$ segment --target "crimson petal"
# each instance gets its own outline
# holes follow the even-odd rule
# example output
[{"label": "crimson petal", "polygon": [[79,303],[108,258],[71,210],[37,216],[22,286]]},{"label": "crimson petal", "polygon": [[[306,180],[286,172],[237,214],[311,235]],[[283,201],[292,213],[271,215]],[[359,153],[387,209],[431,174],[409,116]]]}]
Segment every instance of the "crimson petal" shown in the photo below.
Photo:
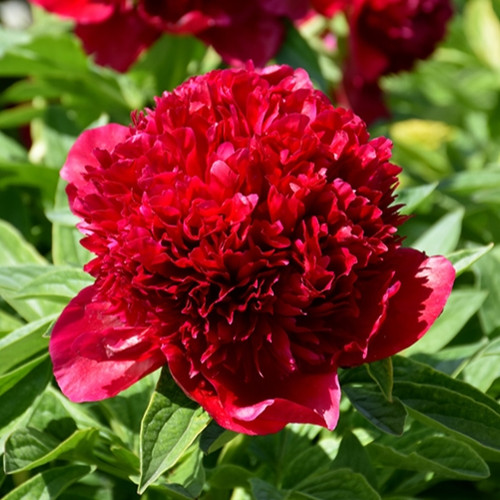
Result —
[{"label": "crimson petal", "polygon": [[101,297],[94,301],[97,291],[95,284],[82,290],[67,306],[53,328],[49,348],[56,379],[63,393],[73,402],[94,401],[114,396],[148,374],[165,364],[165,358],[161,351],[150,338],[145,327],[131,327],[124,324],[118,311],[109,312],[114,308],[111,304]]}]

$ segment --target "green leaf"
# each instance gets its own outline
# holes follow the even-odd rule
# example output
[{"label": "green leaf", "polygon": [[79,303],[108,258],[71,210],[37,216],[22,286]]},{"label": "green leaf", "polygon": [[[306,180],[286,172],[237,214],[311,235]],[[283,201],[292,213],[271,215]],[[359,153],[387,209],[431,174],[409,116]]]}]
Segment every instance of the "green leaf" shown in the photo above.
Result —
[{"label": "green leaf", "polygon": [[59,442],[53,436],[34,428],[29,427],[25,429],[20,429],[14,432],[7,440],[5,444],[4,469],[8,474],[32,469],[61,458],[67,457],[76,461],[91,455],[91,450],[98,433],[97,429],[93,429],[77,430],[63,442]]},{"label": "green leaf", "polygon": [[29,417],[31,411],[35,401],[40,397],[50,380],[52,375],[51,364],[47,360],[37,365],[28,373],[6,392],[0,396],[0,449],[10,433],[14,431],[19,424]]},{"label": "green leaf", "polygon": [[500,338],[496,338],[479,351],[466,365],[463,371],[464,380],[484,392],[488,390],[493,382],[500,376]]},{"label": "green leaf", "polygon": [[374,384],[366,384],[362,386],[350,385],[341,385],[344,392],[348,397],[354,407],[371,423],[376,427],[385,432],[390,434],[401,435],[403,432],[407,414],[406,410],[399,400],[395,398],[390,403]]},{"label": "green leaf", "polygon": [[479,314],[481,325],[486,334],[492,333],[496,328],[500,327],[500,316],[498,313],[498,304],[500,304],[500,247],[495,247],[485,256],[474,265],[474,271],[478,278],[478,284],[479,288],[488,292],[488,296],[482,305]]},{"label": "green leaf", "polygon": [[72,466],[59,467],[45,471],[33,477],[19,486],[3,497],[3,500],[54,500],[67,488],[72,484],[88,474],[92,470],[91,467],[82,465],[70,465]]},{"label": "green leaf", "polygon": [[444,374],[438,372],[427,366],[398,356],[394,360],[395,377],[394,393],[409,410],[414,418],[430,426],[463,439],[490,457],[494,456],[499,457],[500,445],[500,406],[493,400],[468,384],[453,379]]},{"label": "green leaf", "polygon": [[433,183],[400,189],[397,193],[396,203],[405,205],[400,209],[400,213],[405,214],[412,214],[417,207],[428,198],[435,190],[438,184],[437,181]]},{"label": "green leaf", "polygon": [[380,496],[369,484],[364,476],[348,469],[340,469],[316,476],[313,476],[306,482],[301,483],[300,488],[296,488],[292,494],[288,497],[291,500],[380,500]]},{"label": "green leaf", "polygon": [[435,322],[425,336],[406,350],[405,354],[409,355],[417,353],[435,353],[447,345],[462,329],[467,322],[479,309],[487,297],[487,292],[474,289],[457,289],[452,292],[442,313]]},{"label": "green leaf", "polygon": [[493,249],[494,244],[492,242],[491,244],[479,247],[470,248],[466,249],[462,249],[451,253],[446,256],[454,266],[457,277],[464,272],[469,270],[473,264],[477,262],[480,258],[487,254],[489,251]]},{"label": "green leaf", "polygon": [[254,473],[238,465],[229,463],[231,464],[218,464],[213,470],[209,476],[208,481],[211,486],[217,489],[228,490],[240,487],[248,487],[250,478],[254,477]]},{"label": "green leaf", "polygon": [[411,449],[402,451],[373,442],[367,448],[372,460],[379,465],[400,469],[429,472],[433,472],[442,476],[455,479],[472,480],[484,479],[490,475],[489,468],[479,454],[466,444],[444,436],[432,436],[414,443]]},{"label": "green leaf", "polygon": [[26,265],[4,266],[0,266],[0,296],[22,317],[28,321],[35,321],[54,314],[59,314],[61,310],[61,304],[57,303],[44,301],[39,299],[17,300],[14,297],[19,290],[30,283],[34,279],[52,270],[49,266],[28,264]]},{"label": "green leaf", "polygon": [[393,374],[392,358],[385,358],[383,360],[367,364],[366,367],[371,378],[376,382],[383,394],[389,402],[392,402]]},{"label": "green leaf", "polygon": [[140,452],[141,460],[141,474],[139,488],[140,494],[161,475],[177,463],[197,437],[209,423],[210,418],[198,404],[187,398],[165,368],[162,372],[157,388],[152,397],[143,419],[140,434],[141,448]]},{"label": "green leaf", "polygon": [[19,231],[5,221],[0,220],[0,266],[9,266],[21,264],[35,264],[44,265],[48,263],[36,250],[33,246],[26,242]]},{"label": "green leaf", "polygon": [[336,457],[332,465],[337,469],[347,468],[362,475],[374,489],[377,487],[377,478],[376,473],[365,447],[360,442],[358,438],[353,433],[349,432],[344,435],[342,440]]},{"label": "green leaf", "polygon": [[173,469],[169,471],[168,478],[168,484],[179,484],[194,497],[198,497],[200,495],[206,481],[205,472],[203,465],[203,453],[195,443],[176,465]]},{"label": "green leaf", "polygon": [[56,190],[54,210],[45,215],[53,222],[52,237],[53,242],[52,247],[52,255],[54,264],[59,265],[74,266],[80,268],[91,259],[91,253],[81,245],[80,242],[82,235],[75,226],[78,219],[71,212],[69,208],[67,196],[65,190],[66,182],[62,179],[60,179]]},{"label": "green leaf", "polygon": [[13,331],[0,339],[0,374],[5,373],[18,364],[47,349],[48,341],[44,336],[49,330],[56,316],[51,316],[25,325]]},{"label": "green leaf", "polygon": [[468,0],[464,13],[465,29],[468,41],[477,56],[485,63],[496,70],[500,70],[500,22],[492,6],[491,0]]},{"label": "green leaf", "polygon": [[456,247],[460,237],[464,212],[463,208],[445,215],[441,218],[415,241],[412,243],[412,247],[425,252],[429,255],[444,254],[452,252]]},{"label": "green leaf", "polygon": [[320,446],[311,444],[304,451],[297,453],[297,455],[285,463],[283,467],[284,471],[280,483],[283,489],[296,489],[303,481],[307,481],[312,477],[326,472],[330,467],[332,462],[324,450]]}]

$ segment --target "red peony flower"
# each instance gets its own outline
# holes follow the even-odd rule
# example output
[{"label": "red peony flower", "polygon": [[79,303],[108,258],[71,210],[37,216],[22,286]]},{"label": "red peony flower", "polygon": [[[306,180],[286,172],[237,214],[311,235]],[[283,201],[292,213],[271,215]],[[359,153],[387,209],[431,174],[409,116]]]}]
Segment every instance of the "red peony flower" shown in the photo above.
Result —
[{"label": "red peony flower", "polygon": [[119,71],[126,71],[144,49],[150,46],[164,32],[196,35],[210,45],[230,64],[252,59],[256,65],[263,65],[276,54],[285,36],[285,18],[298,19],[306,14],[310,0],[264,0],[240,3],[227,0],[186,0],[174,2],[163,2],[148,0],[133,2],[126,0],[31,0],[35,3],[54,13],[75,19],[77,23],[76,34],[81,38],[86,52],[94,54],[97,64],[110,66]]},{"label": "red peony flower", "polygon": [[277,431],[290,422],[314,423],[333,429],[337,423],[340,393],[336,369],[388,357],[418,341],[441,312],[454,282],[454,269],[444,257],[428,257],[416,250],[402,247],[395,230],[404,220],[394,203],[394,189],[400,168],[390,163],[391,143],[385,138],[370,140],[364,123],[350,111],[333,107],[325,95],[314,89],[305,72],[278,65],[258,71],[251,68],[221,70],[193,78],[157,99],[155,109],[135,114],[130,127],[113,124],[84,132],[72,148],[61,174],[69,183],[67,190],[72,211],[82,219],[83,245],[97,256],[85,267],[95,278],[95,284],[83,290],[65,309],[53,330],[50,346],[55,375],[63,392],[73,401],[91,401],[113,396],[165,363],[184,392],[204,407],[220,425],[240,433],[263,434]]},{"label": "red peony flower", "polygon": [[[349,53],[344,70],[343,90],[353,110],[369,122],[378,117],[388,114],[378,82],[381,76],[411,69],[417,60],[424,59],[430,56],[438,43],[444,38],[447,22],[452,14],[451,0],[354,0],[344,6],[350,27],[349,44]],[[339,0],[312,0],[327,5],[339,7]]]}]

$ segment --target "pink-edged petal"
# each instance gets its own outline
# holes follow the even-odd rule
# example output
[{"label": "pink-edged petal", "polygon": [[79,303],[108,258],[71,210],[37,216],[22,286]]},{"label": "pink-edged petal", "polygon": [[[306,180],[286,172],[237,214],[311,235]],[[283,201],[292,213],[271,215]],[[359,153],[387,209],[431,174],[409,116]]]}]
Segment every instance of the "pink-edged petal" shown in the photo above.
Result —
[{"label": "pink-edged petal", "polygon": [[116,8],[116,2],[88,0],[32,0],[32,3],[36,4],[51,12],[61,16],[69,17],[79,22],[84,23],[100,22],[109,17]]},{"label": "pink-edged petal", "polygon": [[159,348],[148,334],[147,327],[130,327],[124,324],[120,314],[109,302],[101,297],[96,297],[96,285],[83,289],[67,306],[53,328],[50,340],[49,348],[55,377],[63,393],[73,402],[94,401],[111,397],[122,391],[143,377],[165,364],[165,357]]},{"label": "pink-edged petal", "polygon": [[394,254],[386,265],[394,270],[393,285],[397,287],[397,291],[390,296],[384,316],[376,332],[370,336],[366,350],[362,353],[346,353],[340,357],[339,362],[340,366],[352,366],[368,362],[373,362],[393,355],[403,350],[413,344],[425,334],[441,313],[451,292],[454,283],[455,273],[453,266],[446,258],[440,256],[428,257],[423,253],[409,248],[400,248]]},{"label": "pink-edged petal", "polygon": [[96,63],[103,66],[109,66],[117,71],[124,72],[134,63],[143,50],[149,46],[161,36],[161,31],[153,26],[145,20],[134,10],[119,10],[102,22],[90,24],[78,24],[74,32],[81,38],[87,53],[94,54]]},{"label": "pink-edged petal", "polygon": [[[173,377],[187,395],[202,405],[213,418],[222,426],[227,429],[252,435],[261,435],[277,432],[289,423],[308,423],[322,426],[332,430],[336,426],[339,415],[340,391],[337,374],[333,372],[325,374],[301,374],[293,375],[276,383],[273,389],[269,389],[270,381],[262,383],[267,389],[255,389],[251,383],[220,381],[213,379],[209,381],[198,375],[193,377],[189,376],[189,363],[181,351],[171,346],[166,349],[169,368]],[[234,388],[238,389],[238,394],[234,393]]]},{"label": "pink-edged petal", "polygon": [[68,183],[72,184],[78,189],[87,189],[88,181],[83,177],[87,171],[86,166],[98,167],[99,163],[94,154],[96,149],[103,149],[112,151],[116,145],[124,141],[129,136],[129,128],[118,124],[113,123],[104,126],[86,130],[80,135],[71,148],[69,152],[65,163],[61,171],[61,175]]}]

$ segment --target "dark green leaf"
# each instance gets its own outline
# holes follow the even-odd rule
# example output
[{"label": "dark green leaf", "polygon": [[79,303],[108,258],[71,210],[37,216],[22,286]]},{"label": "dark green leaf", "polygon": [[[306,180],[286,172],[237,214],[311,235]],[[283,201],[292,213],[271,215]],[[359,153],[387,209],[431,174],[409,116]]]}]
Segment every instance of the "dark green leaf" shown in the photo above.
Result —
[{"label": "dark green leaf", "polygon": [[39,398],[45,388],[51,379],[52,372],[50,362],[44,361],[36,366],[20,380],[6,392],[0,396],[0,449],[8,435],[15,430],[18,425],[25,419],[29,417],[29,413],[36,399]]},{"label": "dark green leaf", "polygon": [[379,494],[370,486],[365,477],[348,469],[339,469],[317,476],[313,476],[306,482],[301,483],[300,488],[296,488],[292,494],[288,497],[291,500],[375,500],[380,500]]},{"label": "dark green leaf", "polygon": [[366,384],[362,386],[350,385],[342,385],[343,390],[348,397],[354,407],[369,421],[375,426],[385,432],[390,434],[401,435],[403,432],[407,414],[406,410],[399,400],[394,398],[392,402],[388,401],[374,384]]},{"label": "dark green leaf", "polygon": [[362,475],[374,489],[377,487],[377,479],[375,469],[365,448],[360,442],[358,438],[352,433],[348,432],[342,439],[337,455],[332,465],[337,469],[347,468]]},{"label": "dark green leaf", "polygon": [[254,477],[254,473],[238,465],[232,464],[218,464],[210,474],[208,480],[210,485],[218,489],[226,490],[238,487],[248,487],[250,478]]},{"label": "dark green leaf", "polygon": [[250,480],[252,496],[254,500],[285,500],[285,494],[276,489],[274,486],[258,478],[252,478]]},{"label": "dark green leaf", "polygon": [[212,420],[200,435],[200,447],[204,453],[209,454],[225,445],[239,434],[225,429],[220,426],[214,421]]}]

